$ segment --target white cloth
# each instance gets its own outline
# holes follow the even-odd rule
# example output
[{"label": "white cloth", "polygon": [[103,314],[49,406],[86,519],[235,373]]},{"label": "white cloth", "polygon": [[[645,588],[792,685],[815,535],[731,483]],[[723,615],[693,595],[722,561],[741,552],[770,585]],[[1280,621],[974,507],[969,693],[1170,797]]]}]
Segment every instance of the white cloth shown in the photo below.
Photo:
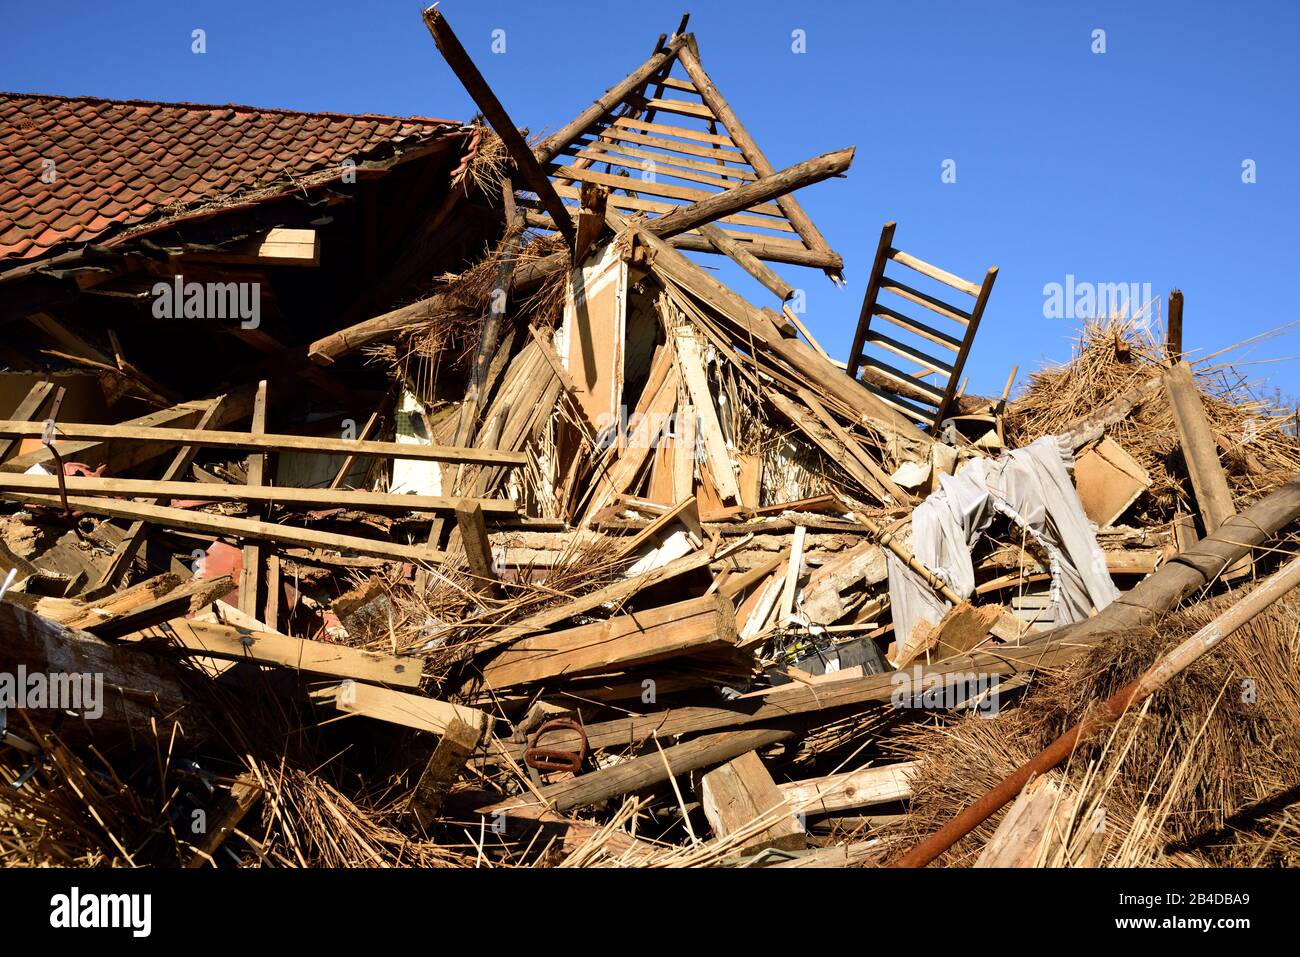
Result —
[{"label": "white cloth", "polygon": [[[996,460],[981,458],[970,462],[958,475],[940,475],[940,487],[912,512],[910,549],[917,558],[964,599],[973,594],[975,582],[971,551],[998,514],[1003,514],[1037,541],[1048,554],[1051,577],[1051,601],[1061,625],[1085,619],[1094,609],[1101,610],[1118,596],[1092,526],[1083,509],[1069,473],[1073,463],[1072,450],[1064,437],[1044,436],[1024,448],[1006,452]],[[920,618],[938,623],[950,605],[893,554],[888,551],[890,595],[896,641],[905,641]]]}]

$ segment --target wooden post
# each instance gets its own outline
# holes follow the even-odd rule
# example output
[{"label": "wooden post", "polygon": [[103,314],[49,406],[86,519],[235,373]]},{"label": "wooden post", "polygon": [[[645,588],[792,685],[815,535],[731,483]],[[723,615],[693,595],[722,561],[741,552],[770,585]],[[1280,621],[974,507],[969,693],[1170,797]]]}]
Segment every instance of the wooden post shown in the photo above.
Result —
[{"label": "wooden post", "polygon": [[461,719],[453,719],[429,760],[411,797],[408,806],[422,828],[427,828],[440,813],[450,790],[460,772],[477,746],[480,732]]},{"label": "wooden post", "polygon": [[[44,406],[54,389],[53,383],[47,380],[39,382],[32,386],[28,393],[15,409],[13,414],[14,418],[24,420],[36,419],[40,409]],[[20,441],[16,438],[0,440],[0,461],[6,459]]]},{"label": "wooden post", "polygon": [[494,568],[490,543],[481,507],[473,500],[464,500],[455,508],[455,515],[468,566],[480,591],[487,592],[494,590],[497,580]]},{"label": "wooden post", "polygon": [[1169,293],[1168,306],[1167,333],[1165,352],[1167,361],[1172,364],[1180,361],[1182,356],[1183,340],[1183,310],[1184,298],[1181,290],[1175,289]]},{"label": "wooden post", "polygon": [[[1180,361],[1164,377],[1165,389],[1171,405],[1205,533],[1210,536],[1229,518],[1237,513],[1228,483],[1218,455],[1216,439],[1188,364]],[[1230,567],[1225,574],[1231,577],[1249,567],[1249,560]]]},{"label": "wooden post", "polygon": [[[239,588],[239,610],[257,619],[259,614],[258,596],[262,553],[260,545],[255,541],[250,540],[244,546],[242,554],[242,567]],[[267,400],[267,381],[263,380],[258,383],[252,418],[251,433],[255,435],[264,434],[266,430]],[[254,487],[265,485],[266,454],[254,453],[248,460],[247,484]],[[249,520],[260,521],[261,515],[250,511]]]},{"label": "wooden post", "polygon": [[501,139],[528,188],[536,194],[571,248],[574,244],[575,237],[572,220],[567,207],[563,204],[534,154],[440,12],[431,7],[424,11],[424,20],[443,57]]}]

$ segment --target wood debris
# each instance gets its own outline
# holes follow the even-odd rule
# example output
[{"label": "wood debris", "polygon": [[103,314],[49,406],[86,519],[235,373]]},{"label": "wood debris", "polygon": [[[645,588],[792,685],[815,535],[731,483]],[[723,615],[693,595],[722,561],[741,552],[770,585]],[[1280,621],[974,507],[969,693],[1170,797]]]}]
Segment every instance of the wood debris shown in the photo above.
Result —
[{"label": "wood debris", "polygon": [[[686,22],[573,121],[531,145],[436,9],[424,22],[484,119],[449,131],[452,169],[412,167],[436,192],[414,205],[376,191],[382,220],[346,237],[320,209],[259,224],[243,207],[117,250],[95,288],[23,307],[39,362],[14,366],[0,433],[0,779],[0,854],[27,864],[202,866],[437,865],[875,866],[892,861],[997,866],[1089,866],[1116,862],[1223,863],[1225,857],[1079,830],[1099,813],[1138,828],[1144,782],[1120,767],[1102,781],[1063,760],[1102,726],[1125,725],[1124,706],[1183,694],[1168,678],[1204,666],[1183,644],[1161,659],[1131,636],[1173,615],[1247,631],[1279,611],[1296,572],[1280,572],[1300,515],[1300,445],[1292,421],[1186,357],[1181,316],[1161,344],[1130,319],[1087,325],[1073,361],[987,399],[965,391],[963,375],[981,323],[1003,321],[991,296],[998,267],[972,282],[894,246],[895,222],[881,231],[846,364],[810,335],[788,271],[813,268],[842,284],[844,264],[794,196],[851,168],[852,147],[775,169],[706,71]],[[127,279],[181,270],[197,279],[268,282],[279,310],[265,330],[241,329],[247,360],[208,374],[203,356],[143,347]],[[30,699],[3,678],[19,671],[100,680],[75,703]],[[737,263],[776,299],[754,304],[714,277],[708,256]],[[344,242],[367,264],[347,302],[324,270]],[[1110,657],[1139,683],[1118,690],[1073,671]],[[1294,846],[1238,828],[1216,844],[1295,856]],[[1272,659],[1279,685],[1297,679],[1293,641]],[[1270,744],[1246,729],[1236,739],[1245,768]],[[1181,790],[1155,831],[1205,797]],[[969,763],[986,746],[1006,759],[981,778]],[[210,824],[190,835],[165,822],[201,810]],[[1217,810],[1226,829],[1253,783]],[[973,476],[984,476],[978,510],[960,497]],[[1295,745],[1300,725],[1291,713],[1276,734]],[[118,792],[79,786],[89,779],[127,782]],[[1102,717],[1077,711],[1092,698],[1108,702]],[[971,797],[976,812],[953,807],[943,794]],[[320,202],[352,209],[346,189]]]}]

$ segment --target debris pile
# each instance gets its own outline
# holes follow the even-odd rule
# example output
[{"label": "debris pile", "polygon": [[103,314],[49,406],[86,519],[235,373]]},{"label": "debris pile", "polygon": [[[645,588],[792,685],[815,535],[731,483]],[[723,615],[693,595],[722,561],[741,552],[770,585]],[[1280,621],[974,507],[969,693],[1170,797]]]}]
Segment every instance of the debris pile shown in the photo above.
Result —
[{"label": "debris pile", "polygon": [[[109,866],[872,866],[892,863],[1009,866],[1295,864],[1300,837],[1290,814],[1300,753],[1296,572],[1285,560],[1300,510],[1300,448],[1292,417],[1255,400],[1228,367],[1182,358],[1180,295],[1163,342],[1135,317],[1088,324],[1069,363],[1034,373],[1019,397],[967,395],[963,375],[998,269],[972,282],[895,247],[896,223],[883,225],[847,364],[832,359],[791,306],[796,291],[771,265],[818,269],[840,283],[844,267],[793,194],[848,169],[851,148],[775,170],[705,71],[685,20],[643,63],[566,126],[529,146],[437,10],[424,21],[485,122],[385,128],[348,179],[155,210],[98,241],[2,261],[0,296],[33,339],[6,357],[13,412],[0,426],[3,599],[0,603],[0,859],[11,864]],[[257,282],[265,328],[234,312],[208,330],[165,331],[157,281],[179,302],[195,283]],[[757,306],[703,268],[707,255],[729,259],[776,298]],[[263,355],[253,364],[222,359],[231,337]],[[357,268],[325,274],[331,254]]]}]

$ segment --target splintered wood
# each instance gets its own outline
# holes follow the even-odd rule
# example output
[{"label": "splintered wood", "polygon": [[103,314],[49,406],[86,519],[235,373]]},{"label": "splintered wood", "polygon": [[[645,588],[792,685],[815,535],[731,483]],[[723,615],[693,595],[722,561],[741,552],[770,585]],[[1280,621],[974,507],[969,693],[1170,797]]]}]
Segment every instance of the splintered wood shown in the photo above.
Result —
[{"label": "splintered wood", "polygon": [[[1283,586],[1248,587],[1243,571],[1265,577],[1284,560],[1300,509],[1300,447],[1292,422],[1188,364],[1192,329],[1169,328],[1169,355],[1132,323],[1091,325],[1069,365],[1035,373],[1019,395],[999,356],[989,398],[975,393],[988,368],[973,365],[980,323],[1008,321],[990,303],[997,267],[969,280],[894,245],[895,222],[855,262],[866,291],[853,335],[834,342],[835,316],[805,312],[807,268],[842,283],[845,266],[794,195],[808,187],[834,202],[852,147],[774,167],[708,71],[685,20],[638,54],[650,56],[554,133],[530,143],[442,14],[429,8],[424,24],[483,117],[467,126],[420,120],[367,146],[360,185],[312,180],[204,208],[202,227],[161,221],[44,263],[23,294],[4,359],[0,460],[0,859],[35,866],[875,866],[893,860],[1024,867],[1191,861],[1226,866],[1288,854],[1224,822],[1300,774],[1286,753],[1258,760],[1252,708],[1195,701],[1248,675],[1269,683],[1269,741],[1291,741],[1295,660],[1282,654],[1296,608],[1259,611]],[[1165,686],[1182,653],[1149,690],[1172,699],[1116,727],[1122,768],[1056,748],[1036,778],[1016,772],[984,798],[1046,728],[1092,718],[1088,703],[1139,674],[1169,635],[1204,628],[1201,651],[1219,650],[1222,615],[1251,640],[1224,669]],[[182,269],[196,282],[259,282],[266,328],[224,329],[218,349],[199,327],[140,316],[150,284]],[[8,675],[100,676],[103,697],[16,702]],[[1142,855],[1195,817],[1183,859]],[[1147,842],[1087,830],[1095,815],[1149,829]],[[1157,739],[1173,743],[1191,791],[1169,782]],[[1286,821],[1265,815],[1259,832],[1285,846]],[[1169,791],[1168,804],[1135,806],[1131,796]],[[1234,775],[1204,772],[1217,750]]]}]

